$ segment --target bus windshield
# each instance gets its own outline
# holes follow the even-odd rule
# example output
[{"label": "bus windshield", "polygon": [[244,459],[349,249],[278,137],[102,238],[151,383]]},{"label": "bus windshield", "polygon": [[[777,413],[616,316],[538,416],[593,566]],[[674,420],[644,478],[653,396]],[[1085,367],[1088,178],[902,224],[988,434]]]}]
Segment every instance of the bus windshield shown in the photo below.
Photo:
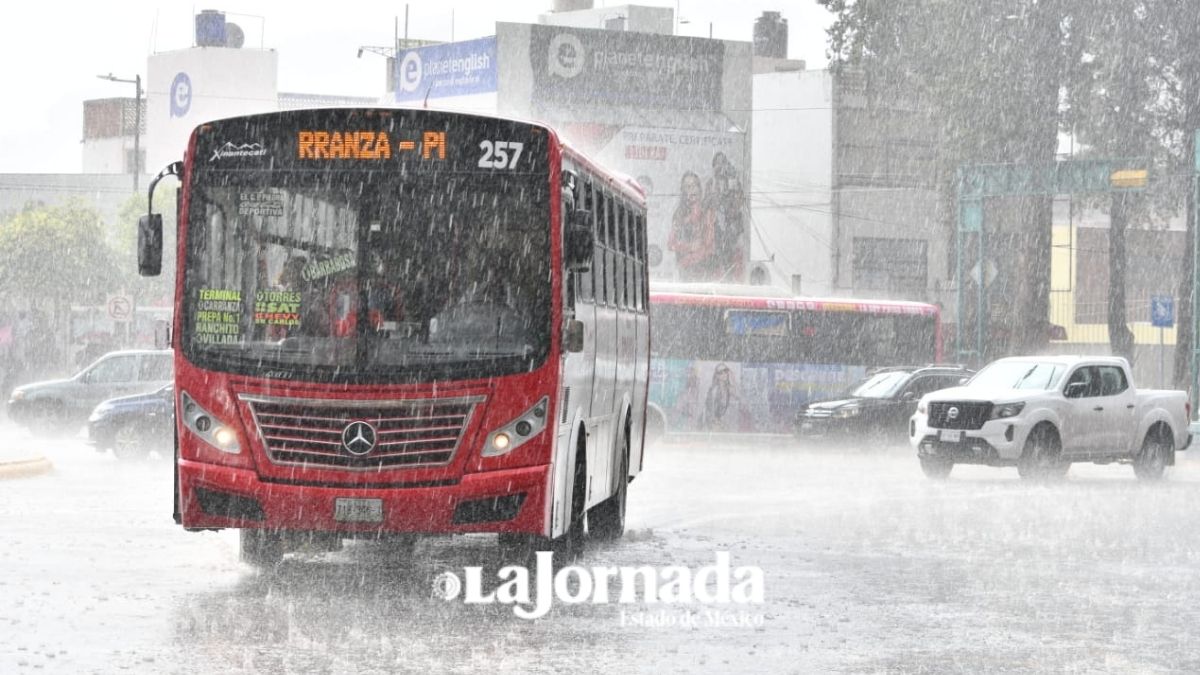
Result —
[{"label": "bus windshield", "polygon": [[188,354],[208,367],[249,374],[278,369],[306,378],[358,381],[422,380],[440,377],[486,376],[527,371],[543,360],[548,349],[550,305],[548,181],[528,175],[402,175],[383,171],[276,171],[260,173],[214,173],[194,187],[190,200],[183,344]]}]

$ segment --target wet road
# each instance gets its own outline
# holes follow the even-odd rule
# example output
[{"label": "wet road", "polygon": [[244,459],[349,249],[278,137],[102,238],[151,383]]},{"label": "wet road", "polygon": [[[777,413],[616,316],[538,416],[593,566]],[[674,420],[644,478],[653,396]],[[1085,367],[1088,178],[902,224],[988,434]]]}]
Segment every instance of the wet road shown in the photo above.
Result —
[{"label": "wet road", "polygon": [[[629,536],[619,544],[587,550],[584,566],[712,565],[717,551],[729,552],[732,566],[756,565],[764,572],[762,605],[556,604],[539,620],[520,619],[507,604],[471,605],[432,596],[436,576],[480,563],[493,575],[500,561],[491,537],[444,538],[423,542],[410,557],[402,548],[357,543],[338,553],[295,555],[270,575],[238,563],[236,533],[185,533],[170,523],[170,466],[164,459],[125,464],[71,439],[41,443],[56,469],[45,476],[0,482],[0,672],[378,673],[401,672],[737,672],[1022,671],[1199,672],[1200,663],[1200,460],[1182,460],[1166,484],[1138,484],[1127,466],[1075,466],[1063,485],[1031,485],[1018,481],[1015,471],[960,466],[946,483],[926,481],[907,450],[844,454],[785,441],[667,445],[649,453],[646,472],[630,487]],[[3,443],[36,442],[10,427],[0,427]]]}]

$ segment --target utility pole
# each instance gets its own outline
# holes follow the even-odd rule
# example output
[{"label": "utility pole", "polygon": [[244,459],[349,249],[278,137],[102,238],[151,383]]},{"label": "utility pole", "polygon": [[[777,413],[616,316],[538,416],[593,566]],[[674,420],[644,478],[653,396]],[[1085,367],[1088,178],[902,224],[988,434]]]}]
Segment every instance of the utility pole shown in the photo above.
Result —
[{"label": "utility pole", "polygon": [[139,190],[140,158],[140,141],[141,107],[142,90],[140,73],[136,75],[134,79],[119,78],[110,73],[106,75],[97,75],[98,78],[110,81],[135,84],[135,107],[133,169],[133,189],[135,193]]}]

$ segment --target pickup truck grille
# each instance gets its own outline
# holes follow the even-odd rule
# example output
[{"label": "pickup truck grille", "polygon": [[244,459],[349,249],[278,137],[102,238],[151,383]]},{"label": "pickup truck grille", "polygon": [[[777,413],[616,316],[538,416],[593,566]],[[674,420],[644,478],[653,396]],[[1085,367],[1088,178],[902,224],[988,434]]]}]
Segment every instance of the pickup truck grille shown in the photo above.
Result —
[{"label": "pickup truck grille", "polygon": [[928,424],[932,428],[975,430],[980,429],[991,415],[992,403],[970,402],[929,402]]},{"label": "pickup truck grille", "polygon": [[[341,468],[351,470],[374,470],[448,464],[461,441],[475,406],[482,397],[451,399],[396,401],[351,401],[273,398],[242,396],[250,407],[266,453],[271,463]],[[343,440],[350,424],[365,421],[370,427],[366,434],[371,440],[369,447],[361,441],[347,445]],[[357,429],[349,429],[351,439],[358,435]]]}]

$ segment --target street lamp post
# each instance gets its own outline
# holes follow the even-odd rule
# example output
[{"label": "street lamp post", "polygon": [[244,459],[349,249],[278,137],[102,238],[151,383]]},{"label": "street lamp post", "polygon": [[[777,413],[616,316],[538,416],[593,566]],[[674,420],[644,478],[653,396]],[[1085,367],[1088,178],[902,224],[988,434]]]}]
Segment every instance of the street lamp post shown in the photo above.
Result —
[{"label": "street lamp post", "polygon": [[110,81],[135,84],[135,111],[133,172],[133,186],[134,192],[138,192],[139,186],[140,160],[140,138],[141,104],[142,91],[140,74],[136,75],[134,79],[119,78],[110,73],[106,75],[99,75],[98,78]]}]

